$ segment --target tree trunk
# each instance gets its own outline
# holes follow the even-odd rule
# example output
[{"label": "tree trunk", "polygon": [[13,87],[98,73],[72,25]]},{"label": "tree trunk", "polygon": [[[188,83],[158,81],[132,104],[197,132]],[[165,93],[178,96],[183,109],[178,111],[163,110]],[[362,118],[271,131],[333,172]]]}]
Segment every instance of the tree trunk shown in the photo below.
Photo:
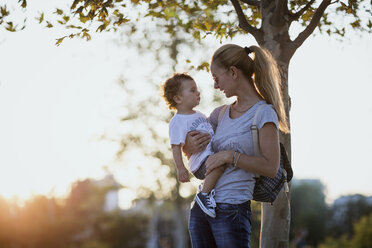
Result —
[{"label": "tree trunk", "polygon": [[[288,70],[289,62],[296,49],[291,43],[289,35],[289,23],[286,17],[286,1],[279,1],[261,0],[260,8],[262,16],[262,24],[260,30],[261,36],[255,37],[260,46],[267,49],[272,54],[276,61],[281,75],[283,99],[289,124],[289,115],[291,103],[288,91]],[[267,203],[263,203],[261,207],[261,221],[260,248],[289,248],[290,212],[290,203],[289,194],[282,190],[273,204]],[[289,159],[291,162],[291,144],[290,135],[280,134],[280,140],[284,145],[288,153]]]},{"label": "tree trunk", "polygon": [[[290,214],[290,198],[289,194],[282,190],[273,204],[267,203],[262,203],[261,210],[261,223],[260,244],[260,248],[285,248],[289,247]],[[277,57],[276,59],[281,74],[283,99],[289,123],[289,114],[291,103],[288,91],[288,62],[281,62]],[[280,140],[286,148],[290,160],[291,162],[291,145],[290,134],[280,134]],[[279,55],[272,52],[275,57]]]},{"label": "tree trunk", "polygon": [[[295,48],[285,45],[289,44],[288,25],[284,22],[279,25],[277,23],[273,23],[271,18],[273,14],[270,9],[270,5],[275,3],[272,2],[266,6],[262,6],[263,16],[266,16],[262,23],[263,39],[258,41],[259,45],[270,51],[277,63],[281,76],[283,100],[285,107],[289,125],[290,125],[289,111],[290,113],[291,102],[288,91],[288,68],[290,59],[295,52]],[[260,248],[289,248],[290,213],[290,203],[289,192],[287,193],[282,190],[273,204],[263,203],[261,207],[261,219]],[[284,145],[288,153],[289,159],[291,162],[291,143],[290,134],[285,135],[281,133],[280,140]]]}]

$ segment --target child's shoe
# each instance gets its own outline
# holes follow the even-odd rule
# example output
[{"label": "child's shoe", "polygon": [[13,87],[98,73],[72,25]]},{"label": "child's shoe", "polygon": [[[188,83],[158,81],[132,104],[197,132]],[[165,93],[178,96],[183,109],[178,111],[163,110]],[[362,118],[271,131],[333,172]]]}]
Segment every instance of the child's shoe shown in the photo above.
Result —
[{"label": "child's shoe", "polygon": [[214,189],[208,194],[208,193],[199,192],[196,196],[195,199],[198,204],[204,213],[213,218],[217,217],[216,216],[215,207],[216,207],[216,203],[214,199],[215,192]]}]

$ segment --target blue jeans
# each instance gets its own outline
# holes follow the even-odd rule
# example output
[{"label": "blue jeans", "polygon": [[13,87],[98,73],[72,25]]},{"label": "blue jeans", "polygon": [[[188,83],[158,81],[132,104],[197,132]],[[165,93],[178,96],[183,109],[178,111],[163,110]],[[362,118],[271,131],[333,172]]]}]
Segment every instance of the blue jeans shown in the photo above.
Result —
[{"label": "blue jeans", "polygon": [[240,204],[217,203],[216,212],[216,218],[212,218],[206,215],[200,208],[198,204],[193,204],[190,212],[189,229],[192,245],[193,248],[208,248],[212,247],[225,248],[249,248],[251,229],[251,210],[250,201]]}]

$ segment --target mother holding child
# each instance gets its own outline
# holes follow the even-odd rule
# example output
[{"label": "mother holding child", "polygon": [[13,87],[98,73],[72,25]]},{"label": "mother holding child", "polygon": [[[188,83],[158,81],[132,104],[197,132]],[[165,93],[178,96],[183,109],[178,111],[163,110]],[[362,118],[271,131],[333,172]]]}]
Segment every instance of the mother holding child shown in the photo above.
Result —
[{"label": "mother holding child", "polygon": [[[163,87],[164,97],[170,108],[178,110],[170,124],[170,138],[179,182],[189,182],[189,174],[183,163],[181,149],[189,159],[190,170],[198,179],[204,179],[203,185],[196,196],[190,212],[189,229],[193,248],[210,247],[250,247],[249,243],[251,231],[251,203],[256,175],[275,177],[280,163],[279,132],[288,133],[289,131],[281,93],[280,76],[276,63],[269,52],[257,46],[243,47],[229,43],[217,49],[213,55],[210,68],[214,81],[214,88],[222,91],[228,99],[236,95],[236,100],[233,104],[217,107],[207,118],[201,113],[192,109],[200,102],[200,94],[192,77],[186,74],[175,74],[164,83]],[[254,156],[254,148],[251,127],[257,108],[260,108],[256,121],[259,137],[259,145],[261,156]]]}]

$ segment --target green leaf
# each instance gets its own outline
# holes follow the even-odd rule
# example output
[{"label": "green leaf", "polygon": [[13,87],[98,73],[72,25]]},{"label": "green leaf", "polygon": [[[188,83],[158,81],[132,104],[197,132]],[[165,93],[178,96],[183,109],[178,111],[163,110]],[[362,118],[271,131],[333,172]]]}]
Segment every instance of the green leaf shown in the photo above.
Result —
[{"label": "green leaf", "polygon": [[89,41],[91,38],[90,34],[86,31],[84,31],[82,37],[82,38],[86,38],[86,41]]},{"label": "green leaf", "polygon": [[48,21],[46,21],[47,25],[45,26],[48,28],[52,28],[54,26]]},{"label": "green leaf", "polygon": [[362,25],[360,25],[360,20],[357,20],[349,24],[354,28],[358,28]]},{"label": "green leaf", "polygon": [[200,32],[199,31],[195,31],[193,34],[193,37],[198,40],[200,41]]},{"label": "green leaf", "polygon": [[66,24],[70,19],[70,17],[65,15],[64,14],[63,19],[65,22]]},{"label": "green leaf", "polygon": [[79,18],[79,20],[83,23],[85,23],[91,19],[87,16],[81,15]]},{"label": "green leaf", "polygon": [[67,26],[66,27],[66,28],[71,29],[82,29],[82,27],[81,26],[69,25]]},{"label": "green leaf", "polygon": [[4,17],[9,15],[9,12],[6,8],[6,6],[2,7],[0,7],[0,12],[3,18]]},{"label": "green leaf", "polygon": [[210,31],[212,26],[212,24],[208,22],[204,22],[204,24],[206,28],[207,31]]},{"label": "green leaf", "polygon": [[59,46],[66,37],[67,36],[57,39],[57,41],[55,45]]},{"label": "green leaf", "polygon": [[196,68],[198,71],[202,70],[207,70],[205,71],[209,72],[209,63],[207,62],[203,62]]},{"label": "green leaf", "polygon": [[39,21],[39,24],[43,22],[44,20],[44,12],[42,12],[39,18],[35,18]]},{"label": "green leaf", "polygon": [[6,25],[5,29],[11,32],[15,32],[16,30],[16,26],[13,25],[13,22],[7,22],[7,27]]},{"label": "green leaf", "polygon": [[57,8],[55,12],[53,12],[59,15],[62,15],[63,14],[63,10]]},{"label": "green leaf", "polygon": [[78,4],[80,1],[81,0],[74,0],[74,1],[71,6],[71,8],[70,6],[71,10],[75,9]]},{"label": "green leaf", "polygon": [[27,1],[25,0],[19,0],[18,3],[22,2],[21,5],[22,8],[26,8],[27,6]]},{"label": "green leaf", "polygon": [[372,23],[370,19],[367,25],[368,28],[372,29]]}]

